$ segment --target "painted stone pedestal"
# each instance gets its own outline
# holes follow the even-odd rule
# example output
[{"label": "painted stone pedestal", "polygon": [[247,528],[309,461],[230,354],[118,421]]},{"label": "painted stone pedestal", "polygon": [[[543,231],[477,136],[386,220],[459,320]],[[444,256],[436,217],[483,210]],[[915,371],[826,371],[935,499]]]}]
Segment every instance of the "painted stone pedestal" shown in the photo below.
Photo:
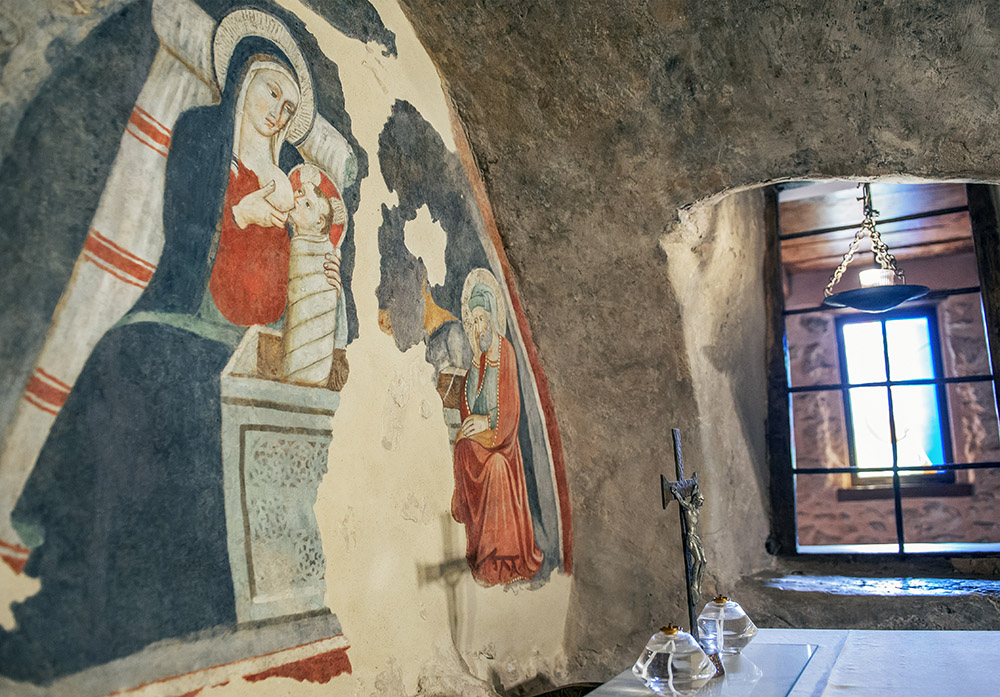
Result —
[{"label": "painted stone pedestal", "polygon": [[[274,377],[280,370],[280,334],[255,326],[248,331],[221,375],[223,466],[228,543],[237,611],[237,627],[216,627],[194,635],[157,642],[138,653],[61,678],[45,688],[44,693],[53,697],[97,697],[125,692],[133,697],[179,697],[234,680],[258,681],[275,675],[322,683],[352,669],[347,653],[349,646],[338,619],[324,603],[326,562],[314,510],[318,486],[327,470],[331,420],[339,404],[339,394],[325,389],[278,382]],[[44,692],[40,688],[0,678],[0,694],[34,696]]]},{"label": "painted stone pedestal", "polygon": [[202,632],[195,636],[158,642],[135,654],[67,676],[43,688],[28,683],[16,682],[0,677],[0,694],[11,697],[108,697],[115,694],[131,697],[184,697],[196,694],[204,689],[239,681],[256,682],[276,675],[316,683],[325,683],[340,674],[353,672],[347,652],[350,647],[335,615],[327,614],[286,622],[264,623],[259,626],[245,625],[237,629],[220,627]]},{"label": "painted stone pedestal", "polygon": [[259,327],[250,328],[222,373],[221,385],[224,486],[229,552],[235,592],[237,619],[240,624],[291,616],[327,612],[324,602],[326,561],[314,512],[318,485],[326,472],[331,433],[329,424],[339,403],[339,394],[322,388],[282,383],[270,378],[269,347],[280,341],[279,333]]}]

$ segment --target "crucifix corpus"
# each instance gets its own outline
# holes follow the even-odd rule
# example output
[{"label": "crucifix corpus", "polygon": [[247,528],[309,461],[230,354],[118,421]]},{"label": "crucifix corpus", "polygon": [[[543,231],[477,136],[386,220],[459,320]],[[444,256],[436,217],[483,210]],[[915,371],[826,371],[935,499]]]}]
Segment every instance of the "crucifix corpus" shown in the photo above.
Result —
[{"label": "crucifix corpus", "polygon": [[677,481],[670,481],[661,473],[661,491],[663,508],[666,509],[672,500],[676,500],[680,508],[680,519],[682,538],[684,549],[685,576],[690,629],[693,636],[698,639],[695,610],[701,594],[701,586],[705,562],[704,548],[697,532],[699,510],[704,501],[698,486],[697,474],[693,473],[691,478],[685,479],[679,429],[673,427],[672,432]]}]

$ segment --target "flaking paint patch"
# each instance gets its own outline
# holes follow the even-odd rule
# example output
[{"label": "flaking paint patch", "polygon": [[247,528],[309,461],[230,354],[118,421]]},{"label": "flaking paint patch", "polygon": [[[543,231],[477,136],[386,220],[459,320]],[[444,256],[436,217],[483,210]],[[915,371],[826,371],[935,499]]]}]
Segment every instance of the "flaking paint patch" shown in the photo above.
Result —
[{"label": "flaking paint patch", "polygon": [[445,257],[446,235],[439,222],[432,219],[426,204],[418,210],[416,218],[407,222],[404,233],[404,239],[407,249],[415,256],[423,261],[427,271],[427,283],[433,285],[442,285],[445,281],[446,272]]},{"label": "flaking paint patch", "polygon": [[28,577],[22,573],[15,573],[13,569],[5,563],[0,562],[0,588],[4,588],[3,600],[0,604],[0,627],[12,631],[16,625],[12,610],[14,604],[37,593],[41,586],[40,580]]}]

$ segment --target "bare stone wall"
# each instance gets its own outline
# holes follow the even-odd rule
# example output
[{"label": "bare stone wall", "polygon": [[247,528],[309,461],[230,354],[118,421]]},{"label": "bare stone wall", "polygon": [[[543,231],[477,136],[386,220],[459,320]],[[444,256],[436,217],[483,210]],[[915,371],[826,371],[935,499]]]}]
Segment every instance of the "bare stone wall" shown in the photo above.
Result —
[{"label": "bare stone wall", "polygon": [[[703,256],[716,252],[711,229],[689,238],[677,211],[724,192],[782,179],[918,176],[942,179],[1000,181],[1000,15],[987,1],[897,0],[861,5],[855,2],[632,0],[624,2],[439,2],[405,0],[409,15],[450,89],[475,151],[552,389],[564,440],[574,513],[577,560],[567,642],[573,677],[606,677],[635,657],[655,617],[676,618],[684,602],[676,546],[660,523],[654,473],[671,470],[669,427],[680,426],[687,435],[689,461],[715,481],[739,488],[752,478],[744,461],[708,460],[702,442],[735,453],[751,442],[739,430],[717,429],[737,412],[744,422],[763,419],[764,397],[744,387],[739,401],[699,399],[695,365],[720,344],[708,325],[685,322],[691,312],[725,319],[731,290],[724,276],[704,276],[702,263],[685,255],[681,268],[663,261],[660,242],[704,246]],[[763,501],[749,514],[729,517],[716,533],[749,551],[716,559],[713,573],[732,584],[777,564],[765,557],[758,529],[769,513]],[[847,626],[864,620],[841,599],[834,603],[769,598],[768,620],[778,625]],[[883,602],[874,616],[887,627],[927,615],[908,603]],[[959,618],[988,624],[995,613],[964,612],[974,604],[958,599],[937,615],[945,625]],[[765,357],[750,345],[726,367],[732,377],[759,369]],[[684,302],[677,284],[686,275],[707,279],[696,302]],[[761,327],[765,318],[744,308],[730,322]],[[747,251],[739,238],[730,238],[720,252],[739,257]],[[911,562],[908,574],[931,567]]]}]

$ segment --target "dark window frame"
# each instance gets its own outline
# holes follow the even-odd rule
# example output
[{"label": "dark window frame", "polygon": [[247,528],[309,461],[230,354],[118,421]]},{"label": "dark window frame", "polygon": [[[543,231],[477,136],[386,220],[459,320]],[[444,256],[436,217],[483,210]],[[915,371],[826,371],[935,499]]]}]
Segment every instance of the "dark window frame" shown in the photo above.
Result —
[{"label": "dark window frame", "polygon": [[[768,397],[766,424],[768,468],[771,474],[769,487],[771,528],[766,544],[767,551],[773,555],[789,558],[806,557],[812,560],[838,562],[854,559],[904,558],[913,554],[904,552],[901,507],[904,491],[919,495],[917,486],[910,489],[901,485],[898,469],[894,473],[892,490],[896,513],[898,551],[891,553],[854,552],[821,554],[799,552],[797,542],[795,475],[853,471],[849,468],[794,469],[793,464],[791,422],[791,396],[796,390],[789,387],[785,322],[786,315],[816,311],[820,308],[786,311],[783,284],[777,186],[765,189],[764,217],[767,234],[763,268],[765,303],[767,393]],[[994,385],[995,398],[1000,392],[1000,234],[1000,187],[969,183],[966,187],[971,228],[979,272],[979,286],[930,293],[926,300],[939,299],[953,294],[979,292],[981,296],[993,377],[975,376],[974,380],[989,379]],[[998,553],[990,551],[941,551],[918,553],[920,558],[997,557]],[[1000,462],[957,465],[950,464],[940,468],[949,471],[1000,468]],[[945,382],[957,382],[956,378],[945,378]],[[919,217],[934,215],[937,211],[931,211]]]}]

